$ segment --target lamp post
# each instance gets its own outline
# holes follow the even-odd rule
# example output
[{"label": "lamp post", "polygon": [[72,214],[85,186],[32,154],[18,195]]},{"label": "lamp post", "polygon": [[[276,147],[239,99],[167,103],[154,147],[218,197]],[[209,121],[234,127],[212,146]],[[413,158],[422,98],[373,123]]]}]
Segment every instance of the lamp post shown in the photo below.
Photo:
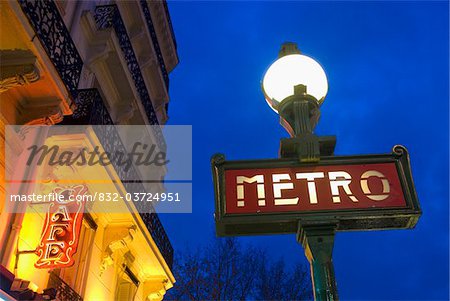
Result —
[{"label": "lamp post", "polygon": [[217,235],[224,236],[296,233],[297,240],[303,247],[310,265],[315,300],[338,300],[332,257],[335,231],[398,229],[413,229],[419,219],[421,212],[411,173],[409,156],[405,147],[396,144],[390,154],[338,156],[333,155],[336,140],[335,136],[315,136],[314,130],[320,115],[320,107],[328,91],[327,78],[321,66],[314,60],[301,54],[295,43],[287,43],[282,46],[279,57],[268,69],[263,78],[262,87],[266,99],[272,109],[280,115],[280,122],[290,134],[291,138],[281,139],[280,150],[281,159],[248,160],[225,160],[224,154],[216,154],[211,158],[211,162],[215,192],[215,218]]},{"label": "lamp post", "polygon": [[[266,100],[272,109],[280,115],[280,122],[292,138],[282,139],[280,145],[280,158],[296,158],[301,162],[318,162],[321,156],[332,156],[336,140],[334,136],[328,137],[317,137],[313,131],[320,117],[320,106],[323,102],[328,90],[328,83],[325,73],[320,64],[309,57],[301,54],[295,43],[284,43],[280,51],[278,59],[270,66],[263,77],[262,88]],[[337,291],[332,260],[332,253],[334,242],[334,236],[338,221],[329,221],[323,222],[319,219],[315,221],[299,222],[297,234],[297,241],[302,244],[311,267],[311,274],[315,300],[338,300]]]}]

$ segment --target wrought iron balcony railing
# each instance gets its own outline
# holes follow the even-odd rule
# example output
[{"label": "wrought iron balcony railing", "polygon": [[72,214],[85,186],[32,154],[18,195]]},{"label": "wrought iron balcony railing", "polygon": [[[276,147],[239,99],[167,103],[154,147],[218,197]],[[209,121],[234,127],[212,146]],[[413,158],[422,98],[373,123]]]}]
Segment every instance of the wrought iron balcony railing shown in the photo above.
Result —
[{"label": "wrought iron balcony railing", "polygon": [[54,65],[62,80],[71,94],[72,98],[76,97],[77,90],[83,64],[82,60],[60,14],[54,2],[47,0],[43,1],[23,0],[19,0],[22,10],[28,19],[44,49]]},{"label": "wrought iron balcony railing", "polygon": [[[64,120],[62,124],[80,125],[85,124],[94,125],[94,130],[104,150],[109,153],[127,153],[127,152],[109,114],[97,89],[88,89],[80,90],[75,101],[77,108],[72,116],[67,116]],[[140,213],[140,215],[157,246],[169,267],[172,268],[173,260],[173,248],[161,222],[151,203],[149,202],[136,202],[135,205]],[[145,193],[146,191],[142,183],[137,180],[140,177],[134,167],[128,168],[122,164],[118,164],[117,160],[112,160],[113,165],[126,190],[135,193]],[[95,125],[102,125],[96,127]]]},{"label": "wrought iron balcony railing", "polygon": [[[169,88],[169,79],[164,60],[160,47],[155,29],[153,23],[148,5],[146,0],[141,0],[140,2],[142,10],[144,14],[146,21],[147,27],[151,37],[157,57],[159,64],[160,69],[163,76],[166,87],[167,92]],[[167,7],[165,4],[165,8]],[[169,21],[170,23],[170,19],[168,19]],[[172,31],[172,35],[173,37],[173,33]]]},{"label": "wrought iron balcony railing", "polygon": [[[141,213],[141,217],[152,235],[154,240],[165,260],[170,269],[172,269],[173,263],[173,248],[170,242],[158,216],[156,213],[144,214]],[[143,203],[142,202],[138,202],[138,204]],[[143,202],[144,204],[149,202]]]},{"label": "wrought iron balcony railing", "polygon": [[173,27],[171,20],[169,11],[168,7],[167,2],[166,0],[163,0],[164,10],[165,8],[166,17],[168,21],[170,29],[172,36],[173,41],[175,48],[176,50],[177,48],[177,44]]},{"label": "wrought iron balcony railing", "polygon": [[83,298],[64,281],[53,271],[51,271],[49,277],[48,288],[54,288],[56,291],[56,296],[55,300],[60,301],[64,301],[68,300],[75,301],[83,301]]},{"label": "wrought iron balcony railing", "polygon": [[97,89],[95,87],[90,89],[82,89],[78,91],[78,95],[75,101],[76,108],[73,114],[69,116],[65,116],[63,122],[60,124],[73,125],[114,125],[113,121]]},{"label": "wrought iron balcony railing", "polygon": [[[116,34],[121,49],[138,93],[147,115],[150,125],[159,125],[155,112],[137,60],[130,40],[126,30],[126,28],[116,5],[111,5],[97,6],[95,10],[95,19],[98,29],[106,29],[113,28]],[[161,130],[155,128],[155,134],[158,141],[157,142],[161,149],[165,149],[165,142]]]}]

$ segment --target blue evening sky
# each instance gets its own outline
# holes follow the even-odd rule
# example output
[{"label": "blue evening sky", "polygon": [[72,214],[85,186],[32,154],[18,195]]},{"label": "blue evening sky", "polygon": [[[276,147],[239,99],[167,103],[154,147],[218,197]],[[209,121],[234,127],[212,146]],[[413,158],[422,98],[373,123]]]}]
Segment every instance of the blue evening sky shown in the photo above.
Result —
[{"label": "blue evening sky", "polygon": [[[338,233],[335,240],[334,259],[339,294],[342,300],[369,299],[385,300],[448,299],[449,283],[449,25],[449,9],[448,2],[237,2],[168,2],[178,45],[180,63],[171,75],[169,124],[193,125],[193,214],[164,214],[162,219],[176,252],[182,252],[188,244],[192,249],[211,240],[214,230],[214,199],[210,165],[210,155],[221,151],[229,159],[276,158],[278,153],[279,139],[288,135],[278,123],[278,117],[266,104],[260,89],[260,81],[266,69],[276,58],[280,45],[285,41],[297,42],[302,52],[318,60],[326,71],[329,82],[329,92],[321,110],[322,114],[316,134],[337,136],[336,155],[389,153],[395,144],[405,145],[410,152],[413,174],[423,213],[415,230],[404,230]],[[244,242],[263,246],[276,257],[282,256],[288,261],[307,263],[301,246],[297,244],[294,235],[280,235],[239,238]]]}]

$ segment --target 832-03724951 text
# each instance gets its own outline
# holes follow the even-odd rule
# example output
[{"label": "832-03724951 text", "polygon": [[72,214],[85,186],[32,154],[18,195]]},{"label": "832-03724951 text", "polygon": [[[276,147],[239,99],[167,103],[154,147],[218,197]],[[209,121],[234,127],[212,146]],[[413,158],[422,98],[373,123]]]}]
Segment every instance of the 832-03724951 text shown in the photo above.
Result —
[{"label": "832-03724951 text", "polygon": [[52,192],[47,194],[11,194],[8,201],[15,202],[55,202],[76,201],[91,202],[95,201],[108,202],[116,202],[123,200],[130,202],[181,202],[180,193],[175,193],[171,192],[167,193],[127,193],[124,195],[117,193],[113,193],[95,192],[94,194],[74,195],[72,194],[67,196],[65,195]]}]

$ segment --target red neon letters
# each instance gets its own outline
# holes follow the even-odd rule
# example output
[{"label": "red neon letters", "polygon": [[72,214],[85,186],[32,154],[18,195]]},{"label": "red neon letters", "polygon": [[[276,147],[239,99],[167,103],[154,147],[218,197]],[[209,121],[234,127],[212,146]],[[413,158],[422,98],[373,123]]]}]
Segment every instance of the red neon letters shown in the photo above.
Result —
[{"label": "red neon letters", "polygon": [[84,195],[87,190],[83,184],[68,188],[56,187],[53,192],[64,196],[64,201],[60,202],[59,201],[51,202],[46,216],[39,245],[35,251],[39,257],[36,263],[34,264],[36,268],[57,268],[68,267],[74,264],[73,255],[76,253],[83,216],[84,202],[75,200],[75,195]]}]

